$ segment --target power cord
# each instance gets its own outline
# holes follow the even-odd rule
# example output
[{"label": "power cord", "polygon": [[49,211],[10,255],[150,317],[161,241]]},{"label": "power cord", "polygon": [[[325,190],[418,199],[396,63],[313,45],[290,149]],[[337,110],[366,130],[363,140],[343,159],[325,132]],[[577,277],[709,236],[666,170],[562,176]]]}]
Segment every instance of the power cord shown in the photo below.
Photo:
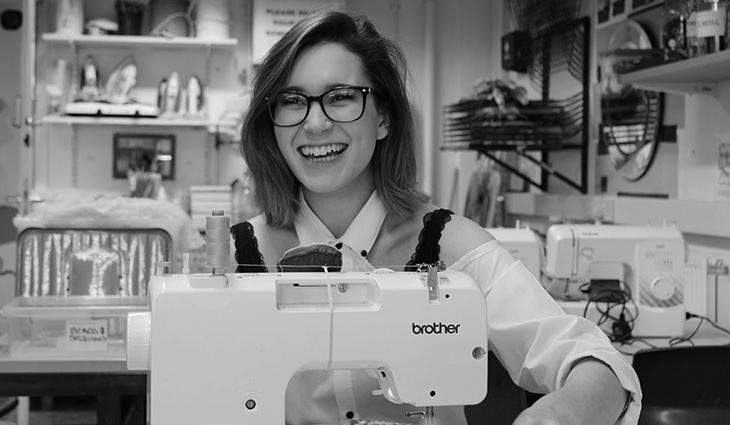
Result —
[{"label": "power cord", "polygon": [[[697,333],[704,322],[708,323],[715,328],[729,335],[730,337],[730,330],[724,328],[720,326],[715,323],[710,319],[708,317],[688,312],[687,311],[686,315],[686,320],[693,318],[699,318],[700,320],[694,330],[686,337],[675,337],[669,340],[669,346],[675,346],[682,343],[688,343],[694,346],[695,344],[692,339]],[[730,345],[730,341],[728,343],[724,345]]]},{"label": "power cord", "polygon": [[[580,291],[588,295],[588,301],[584,309],[583,316],[586,317],[589,308],[592,302],[600,314],[597,325],[601,326],[612,319],[611,327],[611,331],[607,333],[612,342],[625,342],[632,339],[632,333],[635,322],[638,316],[638,309],[634,304],[633,313],[627,306],[634,303],[630,288],[624,284],[621,280],[596,279],[581,285]],[[619,309],[618,314],[615,312]]]}]

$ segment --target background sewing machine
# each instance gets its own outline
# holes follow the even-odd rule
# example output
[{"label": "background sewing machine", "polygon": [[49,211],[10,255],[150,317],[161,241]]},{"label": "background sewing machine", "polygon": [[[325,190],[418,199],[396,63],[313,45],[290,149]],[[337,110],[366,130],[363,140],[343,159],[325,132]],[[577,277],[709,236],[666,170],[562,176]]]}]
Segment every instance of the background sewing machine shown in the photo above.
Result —
[{"label": "background sewing machine", "polygon": [[504,248],[508,250],[512,257],[522,262],[529,271],[539,280],[541,275],[540,272],[543,259],[543,245],[537,234],[531,228],[524,228],[519,226],[512,228],[486,228],[486,230],[500,242]]},{"label": "background sewing machine", "polygon": [[487,389],[487,352],[486,307],[483,295],[474,280],[461,272],[436,272],[435,268],[427,273],[382,271],[341,273],[184,274],[154,276],[149,283],[150,312],[130,314],[128,318],[128,368],[135,370],[150,370],[151,422],[158,425],[185,423],[227,424],[279,424],[285,421],[285,390],[292,376],[298,371],[319,369],[376,369],[384,397],[393,402],[403,402],[430,408],[434,406],[477,404],[484,399]]},{"label": "background sewing machine", "polygon": [[[544,271],[546,276],[580,283],[593,281],[604,286],[593,293],[606,297],[612,282],[630,293],[630,301],[624,305],[614,305],[610,313],[616,318],[619,314],[618,309],[625,308],[627,319],[633,326],[632,336],[673,337],[683,335],[685,318],[683,272],[685,261],[685,248],[683,236],[679,230],[673,227],[632,226],[618,225],[553,225],[548,228],[546,242],[546,267]],[[559,304],[570,314],[584,315],[594,322],[601,320],[601,302],[560,300]]]}]

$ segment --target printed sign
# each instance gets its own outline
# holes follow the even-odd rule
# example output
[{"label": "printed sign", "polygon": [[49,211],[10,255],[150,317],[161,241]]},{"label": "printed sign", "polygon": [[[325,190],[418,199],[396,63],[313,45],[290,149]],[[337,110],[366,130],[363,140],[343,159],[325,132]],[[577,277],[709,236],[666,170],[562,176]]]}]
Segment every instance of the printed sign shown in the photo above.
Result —
[{"label": "printed sign", "polygon": [[253,23],[253,64],[261,63],[266,54],[281,37],[298,22],[304,19],[312,12],[325,5],[339,2],[323,0],[254,0]]},{"label": "printed sign", "polygon": [[67,321],[66,332],[67,351],[107,351],[109,339],[108,334],[108,320],[86,320],[84,321]]}]

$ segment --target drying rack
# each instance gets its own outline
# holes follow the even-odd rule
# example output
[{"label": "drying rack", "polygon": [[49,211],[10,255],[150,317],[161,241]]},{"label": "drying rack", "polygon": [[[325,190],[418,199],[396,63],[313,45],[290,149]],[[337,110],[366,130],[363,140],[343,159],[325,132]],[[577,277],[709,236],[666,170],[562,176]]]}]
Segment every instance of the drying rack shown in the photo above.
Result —
[{"label": "drying rack", "polygon": [[[506,113],[488,100],[468,99],[444,107],[444,139],[441,150],[471,150],[480,152],[530,184],[546,191],[549,177],[557,178],[583,194],[587,193],[590,98],[589,93],[589,72],[590,18],[583,17],[578,19],[558,24],[548,28],[533,40],[535,62],[531,74],[533,85],[541,91],[541,101],[531,101],[526,105],[517,107],[518,111]],[[554,169],[549,162],[549,151],[578,150],[580,157],[580,176],[577,180]],[[563,99],[552,99],[550,93],[551,79],[557,72],[568,72],[572,79],[571,84],[575,84],[576,93]],[[542,175],[539,182],[500,158],[499,152],[511,151],[540,167]]]}]

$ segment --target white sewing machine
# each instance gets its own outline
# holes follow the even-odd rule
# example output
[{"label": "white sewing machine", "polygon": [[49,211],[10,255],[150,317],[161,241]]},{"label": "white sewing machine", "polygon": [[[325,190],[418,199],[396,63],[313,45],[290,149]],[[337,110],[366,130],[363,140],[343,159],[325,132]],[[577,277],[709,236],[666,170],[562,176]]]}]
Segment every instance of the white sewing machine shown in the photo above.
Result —
[{"label": "white sewing machine", "polygon": [[[548,277],[583,282],[594,280],[615,280],[631,292],[631,302],[625,305],[631,315],[638,313],[632,332],[632,336],[673,337],[683,335],[685,318],[683,272],[685,261],[685,248],[683,236],[679,230],[673,227],[632,226],[624,225],[566,225],[549,226],[546,240],[546,267],[544,272]],[[594,302],[586,306],[587,301],[558,301],[564,309],[570,314],[584,315],[594,321],[601,317]]]},{"label": "white sewing machine", "polygon": [[486,307],[483,295],[474,280],[462,273],[449,271],[437,272],[434,267],[427,272],[395,272],[389,271],[334,273],[189,274],[159,275],[152,278],[148,286],[150,312],[129,314],[127,348],[129,370],[150,370],[150,422],[156,425],[181,424],[283,424],[285,420],[285,390],[292,376],[299,371],[321,369],[376,369],[384,397],[395,403],[408,403],[431,410],[433,406],[478,404],[485,397],[487,389],[487,348]]},{"label": "white sewing machine", "polygon": [[513,258],[522,262],[525,267],[540,281],[541,275],[541,264],[543,257],[542,253],[543,251],[542,244],[536,233],[532,229],[516,227],[517,228],[486,228],[486,230],[500,242],[503,247],[509,251]]}]

